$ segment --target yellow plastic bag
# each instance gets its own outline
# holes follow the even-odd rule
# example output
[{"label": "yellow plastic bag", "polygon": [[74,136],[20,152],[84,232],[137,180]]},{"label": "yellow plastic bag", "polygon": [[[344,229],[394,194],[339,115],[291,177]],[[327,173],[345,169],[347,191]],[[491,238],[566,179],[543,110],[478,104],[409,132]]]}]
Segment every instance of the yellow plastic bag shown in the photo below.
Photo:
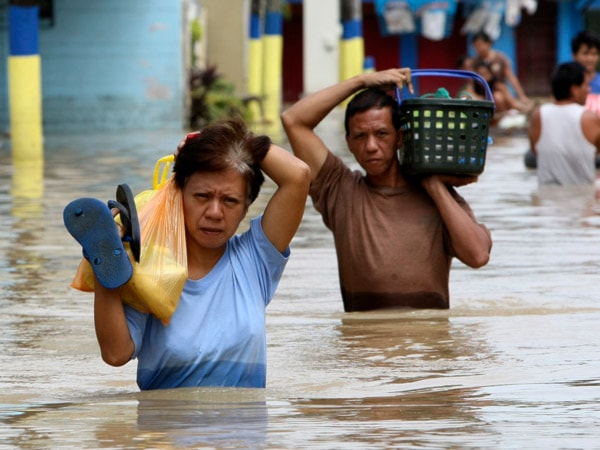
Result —
[{"label": "yellow plastic bag", "polygon": [[[133,277],[120,289],[123,301],[139,311],[152,314],[167,325],[177,306],[184,285],[187,279],[187,256],[183,210],[182,194],[172,177],[157,185],[160,189],[144,191],[135,197],[136,208],[138,209],[141,234],[141,256],[138,264],[133,260],[128,243],[123,243],[133,264]],[[87,260],[83,259],[70,286],[76,289],[88,292],[94,292],[94,278],[91,266]]]}]

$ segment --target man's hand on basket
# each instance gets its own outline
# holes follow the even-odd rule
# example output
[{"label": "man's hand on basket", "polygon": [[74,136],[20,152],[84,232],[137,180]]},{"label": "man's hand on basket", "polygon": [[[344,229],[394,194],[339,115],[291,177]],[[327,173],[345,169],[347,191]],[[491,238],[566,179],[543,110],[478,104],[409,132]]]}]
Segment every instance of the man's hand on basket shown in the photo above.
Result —
[{"label": "man's hand on basket", "polygon": [[407,86],[412,95],[414,91],[411,79],[411,68],[395,68],[381,71],[363,74],[365,87],[367,88],[374,87],[385,87],[394,88],[396,87],[401,88]]}]

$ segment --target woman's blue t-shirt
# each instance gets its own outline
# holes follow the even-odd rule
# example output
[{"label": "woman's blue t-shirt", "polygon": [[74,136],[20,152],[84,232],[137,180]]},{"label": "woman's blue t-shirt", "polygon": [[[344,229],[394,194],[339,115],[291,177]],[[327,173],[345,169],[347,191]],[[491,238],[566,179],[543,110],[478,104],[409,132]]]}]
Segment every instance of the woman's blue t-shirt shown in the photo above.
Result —
[{"label": "woman's blue t-shirt", "polygon": [[289,256],[289,247],[282,255],[264,235],[260,216],[251,220],[250,230],[231,238],[223,256],[206,276],[198,280],[187,280],[175,312],[167,327],[153,316],[139,312],[126,305],[126,314],[131,336],[135,345],[134,358],[138,358],[137,383],[141,390],[165,388],[205,386],[252,387],[266,387],[266,336],[265,309],[274,294]]}]

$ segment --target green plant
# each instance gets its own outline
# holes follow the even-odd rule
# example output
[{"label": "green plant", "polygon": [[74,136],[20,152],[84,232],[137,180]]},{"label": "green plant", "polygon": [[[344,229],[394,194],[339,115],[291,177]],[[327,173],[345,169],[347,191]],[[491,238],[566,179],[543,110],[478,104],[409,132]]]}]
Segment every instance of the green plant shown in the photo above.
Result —
[{"label": "green plant", "polygon": [[203,127],[211,123],[230,117],[239,116],[247,120],[248,112],[243,100],[235,95],[235,89],[233,84],[226,81],[217,71],[216,66],[210,66],[205,69],[195,69],[191,72],[189,81],[190,85],[191,104],[189,124],[191,128],[198,129]]},{"label": "green plant", "polygon": [[197,63],[197,59],[196,48],[197,44],[201,41],[203,33],[202,32],[202,28],[199,19],[194,19],[191,23],[191,46],[192,50],[191,55],[191,62],[192,67],[196,67]]}]

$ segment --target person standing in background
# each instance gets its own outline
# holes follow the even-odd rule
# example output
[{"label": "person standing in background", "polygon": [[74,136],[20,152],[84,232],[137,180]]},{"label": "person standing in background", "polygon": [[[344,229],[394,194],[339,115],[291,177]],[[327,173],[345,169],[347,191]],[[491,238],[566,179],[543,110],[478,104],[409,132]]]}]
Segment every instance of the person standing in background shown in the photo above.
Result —
[{"label": "person standing in background", "polygon": [[473,68],[484,63],[490,69],[495,83],[499,86],[506,85],[506,87],[511,86],[517,95],[510,102],[506,102],[505,93],[497,89],[493,91],[494,97],[498,112],[512,108],[522,113],[529,113],[533,108],[533,102],[526,95],[516,75],[514,74],[511,61],[505,54],[492,48],[493,42],[489,35],[483,31],[475,34],[472,39],[472,44],[476,54],[473,63]]},{"label": "person standing in background", "polygon": [[600,74],[597,70],[597,66],[600,58],[600,39],[595,35],[587,31],[581,31],[571,40],[571,47],[573,60],[581,63],[592,77],[590,81],[590,92],[587,97],[585,105],[587,109],[596,113],[600,113]]},{"label": "person standing in background", "polygon": [[537,159],[537,175],[539,185],[577,185],[594,184],[596,177],[595,160],[600,153],[600,116],[586,109],[584,105],[590,89],[589,83],[592,76],[583,65],[577,62],[569,62],[557,66],[552,73],[551,83],[554,101],[540,106],[533,112],[530,123],[529,134],[531,148]]}]

